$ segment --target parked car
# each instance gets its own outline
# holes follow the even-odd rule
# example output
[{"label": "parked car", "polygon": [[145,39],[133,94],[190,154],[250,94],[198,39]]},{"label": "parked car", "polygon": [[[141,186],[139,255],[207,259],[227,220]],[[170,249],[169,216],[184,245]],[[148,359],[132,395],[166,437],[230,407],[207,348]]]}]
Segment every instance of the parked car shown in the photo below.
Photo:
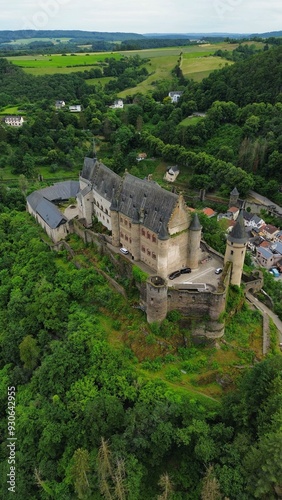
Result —
[{"label": "parked car", "polygon": [[218,268],[215,270],[215,274],[221,274],[223,270],[222,268]]},{"label": "parked car", "polygon": [[182,274],[191,273],[191,268],[187,267],[180,269],[180,273]]},{"label": "parked car", "polygon": [[175,279],[175,278],[180,276],[181,274],[180,270],[178,270],[174,272],[169,275],[169,279],[171,280]]},{"label": "parked car", "polygon": [[129,252],[125,247],[121,247],[120,250],[120,252],[126,255],[130,253]]},{"label": "parked car", "polygon": [[275,277],[279,277],[280,275],[280,274],[277,268],[272,268],[268,271]]}]

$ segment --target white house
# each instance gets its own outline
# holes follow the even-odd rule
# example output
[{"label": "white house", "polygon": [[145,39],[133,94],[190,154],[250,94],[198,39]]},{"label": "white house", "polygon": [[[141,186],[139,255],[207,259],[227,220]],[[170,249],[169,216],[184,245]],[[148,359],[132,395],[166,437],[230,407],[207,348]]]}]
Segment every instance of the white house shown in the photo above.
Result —
[{"label": "white house", "polygon": [[23,117],[21,116],[6,116],[4,122],[5,120],[5,124],[11,126],[15,127],[19,127],[23,125],[24,121]]},{"label": "white house", "polygon": [[166,171],[164,178],[166,180],[169,182],[174,182],[179,174],[180,171],[179,170],[178,166],[170,166]]},{"label": "white house", "polygon": [[72,112],[81,112],[81,105],[73,105],[69,106],[69,111]]},{"label": "white house", "polygon": [[113,105],[110,106],[110,108],[117,109],[123,109],[124,105],[123,101],[122,99],[119,99],[115,100]]},{"label": "white house", "polygon": [[65,106],[65,101],[61,100],[57,100],[55,103],[55,107],[56,109],[60,109]]},{"label": "white house", "polygon": [[170,91],[168,95],[171,99],[172,104],[173,103],[177,103],[182,95],[183,93],[183,91],[171,91],[171,93]]}]

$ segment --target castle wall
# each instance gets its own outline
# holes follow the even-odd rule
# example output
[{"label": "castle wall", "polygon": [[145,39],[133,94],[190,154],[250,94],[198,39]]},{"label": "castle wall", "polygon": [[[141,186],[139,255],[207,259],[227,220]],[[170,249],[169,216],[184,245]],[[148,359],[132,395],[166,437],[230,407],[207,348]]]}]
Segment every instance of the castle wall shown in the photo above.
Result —
[{"label": "castle wall", "polygon": [[185,231],[172,238],[168,240],[167,266],[167,275],[174,271],[188,266],[187,257],[188,237],[188,233],[189,232]]},{"label": "castle wall", "polygon": [[111,201],[109,201],[105,198],[100,195],[94,190],[92,191],[93,195],[93,209],[94,213],[97,218],[107,229],[112,230],[111,217],[110,207],[111,205]]},{"label": "castle wall", "polygon": [[178,199],[177,203],[171,215],[168,225],[168,231],[170,235],[173,235],[183,231],[187,230],[191,219],[191,215],[186,205],[182,196],[180,195]]}]

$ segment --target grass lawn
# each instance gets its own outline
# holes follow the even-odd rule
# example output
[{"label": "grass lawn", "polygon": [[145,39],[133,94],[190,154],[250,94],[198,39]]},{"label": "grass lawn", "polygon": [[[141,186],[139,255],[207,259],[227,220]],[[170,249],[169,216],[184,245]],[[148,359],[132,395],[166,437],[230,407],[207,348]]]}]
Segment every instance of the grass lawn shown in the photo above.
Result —
[{"label": "grass lawn", "polygon": [[185,126],[194,125],[196,124],[203,119],[203,117],[193,116],[189,117],[188,117],[182,120],[179,125]]},{"label": "grass lawn", "polygon": [[49,55],[31,55],[8,57],[6,58],[13,63],[21,67],[28,73],[38,75],[60,73],[70,73],[76,71],[88,70],[95,67],[99,67],[99,63],[103,62],[105,59],[110,57],[118,60],[123,56],[118,53],[103,52],[105,53],[74,54],[60,55],[61,54]]},{"label": "grass lawn", "polygon": [[0,111],[0,115],[25,115],[26,113],[25,111],[21,110],[21,107],[19,106],[7,106]]},{"label": "grass lawn", "polygon": [[37,41],[41,42],[42,41],[47,42],[51,42],[54,44],[55,44],[67,42],[72,38],[25,38],[23,39],[19,39],[9,42],[9,45],[16,45],[21,44],[26,45]]},{"label": "grass lawn", "polygon": [[103,88],[109,81],[114,80],[116,80],[116,77],[105,77],[101,78],[98,78],[88,79],[84,81],[89,85],[94,85],[101,84]]},{"label": "grass lawn", "polygon": [[188,77],[196,81],[200,81],[204,78],[208,76],[211,72],[217,69],[220,69],[226,66],[233,64],[233,62],[219,57],[207,56],[198,56],[197,57],[189,58],[184,57],[182,61],[181,67],[184,77]]}]

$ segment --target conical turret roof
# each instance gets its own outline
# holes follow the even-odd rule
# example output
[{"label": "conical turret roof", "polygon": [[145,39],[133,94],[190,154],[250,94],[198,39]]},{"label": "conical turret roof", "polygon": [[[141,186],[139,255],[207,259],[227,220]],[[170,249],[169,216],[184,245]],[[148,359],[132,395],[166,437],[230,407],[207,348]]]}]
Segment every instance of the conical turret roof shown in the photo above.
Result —
[{"label": "conical turret roof", "polygon": [[162,222],[159,233],[158,234],[158,239],[162,240],[166,240],[169,239],[169,235],[166,227],[165,226],[164,222]]},{"label": "conical turret roof", "polygon": [[196,231],[201,231],[202,227],[200,223],[199,218],[197,213],[195,213],[191,223],[189,227],[189,230]]},{"label": "conical turret roof", "polygon": [[227,238],[229,242],[245,244],[248,240],[248,237],[246,233],[243,216],[242,210],[241,209],[235,225],[234,226]]}]

